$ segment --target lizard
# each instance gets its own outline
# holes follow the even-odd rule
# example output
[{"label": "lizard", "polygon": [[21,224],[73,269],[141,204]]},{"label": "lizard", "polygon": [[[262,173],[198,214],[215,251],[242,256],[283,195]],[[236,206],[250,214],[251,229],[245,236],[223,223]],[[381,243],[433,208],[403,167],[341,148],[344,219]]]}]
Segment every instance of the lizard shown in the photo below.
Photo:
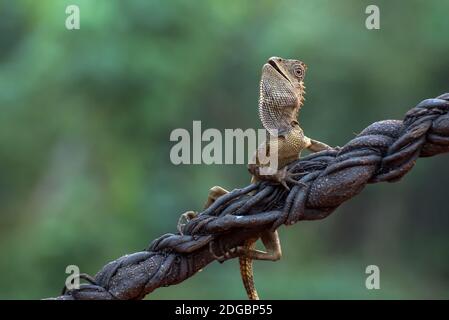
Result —
[{"label": "lizard", "polygon": [[[272,57],[263,65],[260,83],[259,102],[259,117],[269,136],[266,141],[258,147],[248,168],[252,176],[251,182],[255,183],[266,180],[281,184],[289,191],[288,183],[298,183],[287,170],[287,165],[299,158],[302,150],[307,149],[312,152],[316,152],[329,149],[328,145],[305,136],[297,120],[299,111],[303,105],[305,98],[305,90],[304,79],[307,68],[306,64],[302,61],[277,57]],[[230,256],[230,252],[239,258],[241,276],[249,299],[254,301],[259,299],[254,283],[253,275],[252,260],[261,260],[276,261],[281,258],[282,252],[279,237],[277,231],[265,231],[260,236],[266,251],[256,250],[255,245],[258,238],[246,240],[243,244],[226,252],[224,256]],[[270,164],[262,164],[259,160],[258,154],[267,154],[275,148],[278,152],[278,170],[270,174],[263,174],[261,169]],[[214,186],[209,191],[209,195],[204,207],[208,208],[217,199],[229,191],[219,186]],[[196,214],[192,211],[188,211],[183,216],[190,220]]]}]

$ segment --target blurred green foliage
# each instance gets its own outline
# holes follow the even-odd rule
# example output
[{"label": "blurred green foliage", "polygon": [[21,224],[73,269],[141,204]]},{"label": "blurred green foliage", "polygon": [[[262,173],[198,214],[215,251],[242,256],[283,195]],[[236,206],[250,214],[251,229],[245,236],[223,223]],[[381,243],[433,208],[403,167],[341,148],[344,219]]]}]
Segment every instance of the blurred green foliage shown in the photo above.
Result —
[{"label": "blurred green foliage", "polygon": [[[248,184],[249,176],[244,165],[171,165],[169,133],[176,128],[191,128],[193,120],[202,120],[204,128],[260,128],[257,112],[258,84],[262,64],[272,55],[301,59],[308,64],[306,104],[301,113],[301,123],[308,135],[333,145],[342,145],[369,124],[382,119],[399,118],[420,100],[449,91],[449,1],[299,1],[200,1],[24,0],[20,1],[0,0],[0,15],[0,299],[41,298],[58,295],[64,282],[66,265],[77,264],[83,272],[94,274],[107,262],[124,254],[143,249],[155,237],[174,230],[179,214],[189,209],[200,209],[211,186],[217,184],[230,189]],[[280,228],[284,257],[277,263],[255,262],[256,283],[263,298],[449,298],[449,215],[447,191],[449,172],[447,155],[418,161],[414,170],[399,183],[370,186],[324,221],[299,223],[292,228]],[[236,260],[220,265],[215,263],[183,284],[154,291],[151,299],[170,298],[245,298]],[[364,270],[369,263],[379,265],[381,272],[381,290],[366,291]],[[370,31],[365,28],[365,7],[373,2],[381,8],[381,30]],[[81,11],[81,30],[69,31],[65,28],[65,7],[70,4],[78,4]]]}]

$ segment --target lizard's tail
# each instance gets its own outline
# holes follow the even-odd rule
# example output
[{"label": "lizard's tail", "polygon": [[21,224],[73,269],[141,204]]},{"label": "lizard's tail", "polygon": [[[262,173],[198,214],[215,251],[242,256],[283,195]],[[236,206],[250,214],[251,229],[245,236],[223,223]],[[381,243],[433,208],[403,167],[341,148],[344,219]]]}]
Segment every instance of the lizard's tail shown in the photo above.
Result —
[{"label": "lizard's tail", "polygon": [[[259,296],[255,287],[253,275],[253,268],[252,259],[245,257],[239,257],[240,271],[243,283],[247,293],[249,300],[259,300]],[[244,247],[245,247],[251,250],[255,249],[256,241],[252,240],[248,240],[244,243]]]}]

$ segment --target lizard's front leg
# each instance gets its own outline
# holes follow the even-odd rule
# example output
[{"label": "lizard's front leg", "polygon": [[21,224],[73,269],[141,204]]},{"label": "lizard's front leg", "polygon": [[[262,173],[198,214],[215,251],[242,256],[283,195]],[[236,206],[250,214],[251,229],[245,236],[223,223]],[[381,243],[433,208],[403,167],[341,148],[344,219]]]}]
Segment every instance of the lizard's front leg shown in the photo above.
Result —
[{"label": "lizard's front leg", "polygon": [[[256,180],[265,180],[277,182],[281,184],[288,190],[290,190],[286,183],[302,185],[304,184],[293,178],[306,174],[302,172],[296,173],[292,173],[287,170],[287,166],[282,167],[282,168],[272,173],[264,174],[261,173],[261,166],[257,163],[248,165],[248,169]],[[280,154],[280,159],[286,161],[282,158],[292,159],[289,162],[293,161],[299,158],[299,155],[302,149],[307,149],[312,152],[317,152],[332,149],[331,147],[326,144],[316,140],[303,136],[304,137],[298,136],[302,141],[302,146],[299,150],[298,154]],[[292,140],[298,139],[298,137],[289,138]]]},{"label": "lizard's front leg", "polygon": [[325,150],[332,149],[331,147],[326,144],[316,140],[305,137],[306,143],[307,143],[306,147],[309,151],[313,152],[317,152]]},{"label": "lizard's front leg", "polygon": [[261,174],[260,169],[262,168],[256,164],[249,164],[248,169],[253,176],[252,182],[261,181],[270,181],[278,183],[288,190],[290,190],[287,184],[288,183],[300,185],[304,185],[299,181],[293,178],[306,174],[304,172],[294,173],[289,172],[287,166],[286,166],[272,173],[265,174]]}]

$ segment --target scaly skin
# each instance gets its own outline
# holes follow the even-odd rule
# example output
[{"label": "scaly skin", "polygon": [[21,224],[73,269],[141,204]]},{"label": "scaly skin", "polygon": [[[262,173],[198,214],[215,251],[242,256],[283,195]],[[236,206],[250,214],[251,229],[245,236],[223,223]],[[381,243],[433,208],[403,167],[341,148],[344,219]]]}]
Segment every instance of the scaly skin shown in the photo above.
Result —
[{"label": "scaly skin", "polygon": [[[263,65],[260,85],[259,116],[263,125],[270,135],[269,139],[259,146],[248,169],[252,175],[252,182],[266,180],[281,184],[289,190],[288,184],[299,183],[286,171],[286,166],[299,158],[302,150],[306,149],[315,152],[331,148],[325,144],[309,138],[305,136],[297,120],[298,113],[304,101],[305,90],[304,83],[304,77],[307,67],[302,61],[272,57]],[[254,283],[253,274],[252,259],[274,261],[281,259],[281,247],[277,231],[261,233],[260,237],[266,249],[266,252],[255,249],[255,244],[258,238],[247,240],[243,245],[232,249],[225,254],[225,258],[239,256],[241,277],[249,299],[254,300],[259,299]],[[276,148],[278,153],[278,169],[268,176],[261,171],[270,165],[258,160],[258,154],[267,154]],[[209,193],[205,208],[209,207],[216,199],[229,192],[218,186],[214,186]],[[181,218],[192,219],[196,213],[189,211],[182,215],[177,227],[182,232]]]},{"label": "scaly skin", "polygon": [[[269,142],[261,144],[256,152],[254,162],[247,167],[253,176],[252,182],[263,180],[272,180],[280,183],[288,189],[287,182],[296,183],[287,173],[286,166],[299,158],[303,149],[308,149],[314,152],[331,148],[325,144],[311,139],[305,136],[297,120],[298,113],[303,104],[305,92],[304,77],[307,67],[302,61],[273,57],[262,67],[262,75],[260,84],[259,115],[262,123],[270,135]],[[259,299],[254,283],[253,276],[252,260],[256,259],[276,261],[282,256],[281,248],[277,232],[262,235],[262,240],[268,252],[254,251],[256,239],[251,239],[245,242],[239,260],[241,275],[249,299],[254,300]],[[263,167],[257,159],[258,152],[266,153],[275,148],[278,150],[278,171],[272,175],[261,175],[260,169]]]}]

